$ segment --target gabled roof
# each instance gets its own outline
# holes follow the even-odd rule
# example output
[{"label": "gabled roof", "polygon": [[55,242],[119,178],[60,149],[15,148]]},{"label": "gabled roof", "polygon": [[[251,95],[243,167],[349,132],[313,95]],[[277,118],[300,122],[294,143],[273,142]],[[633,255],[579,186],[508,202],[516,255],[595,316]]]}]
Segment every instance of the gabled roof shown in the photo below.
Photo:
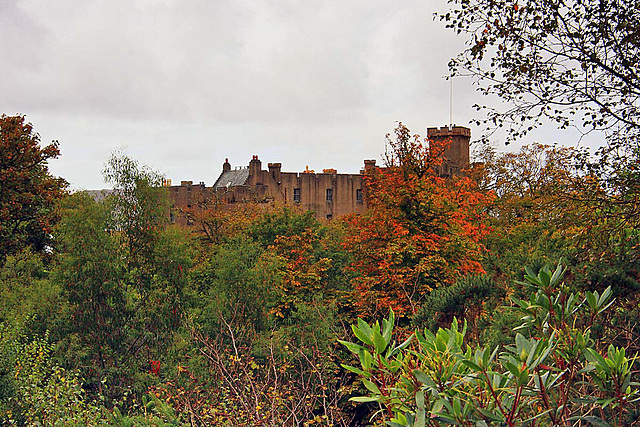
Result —
[{"label": "gabled roof", "polygon": [[245,185],[249,177],[249,168],[239,169],[228,171],[224,171],[217,180],[213,186],[214,189],[222,188],[226,188]]}]

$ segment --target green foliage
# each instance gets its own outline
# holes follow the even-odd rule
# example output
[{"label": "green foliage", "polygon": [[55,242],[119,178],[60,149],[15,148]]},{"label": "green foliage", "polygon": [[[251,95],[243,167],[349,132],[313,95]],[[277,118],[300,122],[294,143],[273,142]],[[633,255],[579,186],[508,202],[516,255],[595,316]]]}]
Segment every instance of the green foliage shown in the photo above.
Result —
[{"label": "green foliage", "polygon": [[481,93],[495,95],[505,101],[500,109],[485,107],[488,113],[484,121],[492,131],[505,127],[509,140],[518,139],[545,122],[551,121],[563,129],[574,126],[582,132],[603,130],[612,144],[636,146],[640,124],[640,114],[638,102],[638,72],[640,53],[637,43],[633,42],[640,19],[634,9],[636,2],[625,0],[607,3],[606,7],[598,1],[578,1],[560,4],[549,0],[535,0],[523,4],[516,1],[458,0],[451,3],[451,10],[439,16],[449,28],[468,37],[465,50],[450,63],[452,73],[472,76]]},{"label": "green foliage", "polygon": [[274,244],[278,237],[298,236],[306,230],[311,229],[318,229],[320,225],[319,221],[315,218],[312,211],[301,212],[286,206],[271,212],[267,213],[258,218],[247,230],[248,235],[264,248]]},{"label": "green foliage", "polygon": [[146,239],[152,238],[154,229],[168,221],[167,215],[168,209],[166,193],[162,186],[163,176],[145,166],[140,166],[136,160],[119,153],[114,153],[107,162],[103,171],[103,175],[106,182],[112,185],[114,190],[113,199],[116,207],[112,212],[115,223],[115,228],[121,230],[127,235],[130,245],[143,247],[148,243]]},{"label": "green foliage", "polygon": [[496,282],[484,274],[483,276],[466,276],[458,280],[453,285],[434,289],[427,297],[415,316],[413,322],[415,326],[435,330],[439,326],[444,326],[450,324],[454,317],[475,323],[485,310],[485,305],[498,302],[503,297],[505,293]]},{"label": "green foliage", "polygon": [[370,325],[360,319],[352,328],[359,343],[341,342],[359,358],[360,366],[343,366],[348,370],[357,374],[370,393],[366,396],[353,398],[357,401],[380,403],[383,420],[394,426],[418,426],[446,424],[467,425],[487,425],[493,423],[511,426],[535,423],[562,425],[572,422],[586,422],[599,425],[626,425],[634,415],[634,403],[640,401],[636,382],[632,381],[632,368],[635,358],[628,358],[624,349],[610,345],[604,356],[599,352],[600,344],[592,339],[590,329],[594,322],[612,304],[610,288],[602,292],[588,292],[583,296],[568,292],[561,281],[566,269],[559,264],[553,272],[547,265],[536,274],[528,268],[524,283],[534,288],[528,300],[514,300],[523,322],[513,342],[503,349],[464,345],[466,326],[461,329],[455,318],[450,328],[441,328],[436,332],[415,333],[416,339],[411,343],[411,337],[398,347],[390,346],[394,321],[393,313],[383,321],[383,328],[377,323]]},{"label": "green foliage", "polygon": [[222,318],[231,318],[247,332],[263,330],[267,325],[268,313],[274,301],[273,290],[281,275],[280,269],[281,263],[275,258],[268,256],[260,246],[250,240],[237,238],[217,248],[208,261],[194,272],[194,287],[199,290],[198,294],[202,301],[202,314],[197,320],[210,333],[219,330],[222,326],[218,321]]},{"label": "green foliage", "polygon": [[154,264],[153,252],[160,229],[168,223],[168,214],[169,210],[166,189],[162,187],[162,175],[146,167],[141,167],[138,162],[122,154],[114,153],[106,164],[103,173],[105,181],[113,185],[114,191],[110,197],[111,206],[110,211],[111,221],[109,229],[120,234],[121,244],[126,253],[125,262],[129,281],[137,290],[143,294],[149,289],[153,274]]},{"label": "green foliage", "polygon": [[[370,314],[369,301],[353,291],[354,259],[370,258],[374,252],[344,245],[355,234],[350,221],[319,222],[310,214],[286,207],[257,209],[233,223],[215,244],[205,244],[191,231],[169,225],[160,176],[126,157],[113,156],[104,173],[116,190],[112,196],[98,202],[81,193],[68,196],[59,204],[62,217],[53,234],[56,251],[49,257],[27,249],[8,256],[0,271],[0,409],[1,423],[86,425],[155,426],[182,425],[368,425],[364,417],[379,409],[379,421],[392,425],[604,423],[623,425],[638,416],[634,357],[640,307],[636,293],[638,234],[631,225],[616,234],[603,235],[585,245],[573,243],[575,225],[556,221],[555,211],[547,210],[552,197],[535,206],[536,197],[521,199],[510,189],[508,198],[486,206],[497,229],[483,239],[492,252],[478,257],[489,275],[468,276],[421,295],[414,325],[428,327],[411,334],[400,310],[381,323],[360,321],[350,329],[358,342],[347,342],[349,319],[359,308]],[[417,223],[409,208],[406,226],[430,254],[429,228]],[[362,234],[393,225],[388,220],[372,223],[366,215],[359,217]],[[550,257],[568,256],[572,265],[552,270],[544,265]],[[435,262],[409,245],[406,255],[419,264]],[[524,263],[530,265],[523,282],[504,284],[519,273]],[[397,284],[388,264],[380,263],[375,270]],[[397,286],[398,299],[410,298],[410,288]],[[433,191],[429,203],[450,203]],[[396,315],[405,321],[394,333]],[[462,192],[455,197],[463,204],[469,193]],[[508,294],[512,306],[499,306]],[[452,263],[446,253],[437,262]],[[476,261],[471,271],[482,270]],[[354,374],[364,381],[354,384]],[[584,287],[596,291],[579,293]]]},{"label": "green foliage", "polygon": [[132,387],[141,396],[155,379],[150,370],[151,361],[162,361],[177,338],[189,291],[188,274],[195,257],[192,239],[182,230],[164,227],[166,213],[159,193],[161,189],[153,187],[158,181],[157,175],[143,168],[128,158],[114,156],[104,174],[115,186],[114,196],[96,202],[84,193],[72,195],[63,205],[63,217],[55,234],[61,248],[51,275],[52,282],[61,288],[70,308],[64,327],[53,331],[55,337],[60,335],[59,352],[66,367],[82,370],[93,394],[101,392],[109,399],[116,399],[123,391]]},{"label": "green foliage", "polygon": [[[186,413],[204,423],[238,425],[325,425],[346,426],[349,418],[344,404],[345,388],[348,384],[346,377],[338,368],[333,344],[342,331],[334,311],[318,303],[298,306],[291,316],[283,320],[280,325],[248,337],[236,324],[240,319],[232,317],[219,320],[222,326],[217,335],[205,335],[197,328],[192,329],[192,334],[207,362],[207,369],[185,389],[168,384],[163,389],[161,393],[181,408],[180,414]],[[206,383],[217,390],[216,394],[207,393]]]},{"label": "green foliage", "polygon": [[137,426],[144,427],[160,427],[183,426],[190,426],[194,424],[183,421],[175,414],[175,410],[165,402],[161,401],[158,397],[151,393],[142,397],[142,414],[129,416],[123,415],[119,408],[116,406],[110,414],[110,421],[109,425],[115,427],[133,427]]},{"label": "green foliage", "polygon": [[[124,282],[125,274],[125,266],[117,234],[110,232],[111,206],[107,203],[97,203],[84,194],[75,194],[65,202],[63,215],[56,234],[61,251],[52,274],[53,281],[61,286],[71,309],[71,317],[68,321],[68,333],[66,341],[75,347],[68,349],[73,356],[68,366],[80,367],[89,363],[103,370],[113,363],[113,358],[121,352],[125,352],[127,347],[126,324],[132,313],[127,304],[127,288]],[[101,383],[102,378],[99,373],[95,379],[97,384]]]},{"label": "green foliage", "polygon": [[1,336],[3,360],[11,362],[4,367],[11,372],[13,389],[10,396],[2,396],[3,412],[0,416],[1,422],[8,425],[42,425],[53,426],[86,425],[107,425],[102,422],[106,414],[103,408],[88,400],[82,387],[82,381],[76,373],[64,369],[54,363],[51,357],[53,348],[48,341],[48,334],[43,337],[28,339],[24,336],[17,336],[7,333],[4,327]]},{"label": "green foliage", "polygon": [[[340,229],[326,229],[309,214],[302,214],[285,207],[264,213],[249,226],[247,233],[226,239],[208,251],[190,277],[191,321],[189,361],[181,368],[176,382],[158,386],[158,393],[168,400],[179,413],[207,423],[301,425],[305,422],[346,425],[344,402],[346,379],[337,366],[335,340],[343,334],[333,289],[343,283],[339,267],[330,271],[324,267],[331,259],[346,256],[339,246]],[[277,310],[286,303],[287,311]],[[210,389],[218,390],[212,396]]]},{"label": "green foliage", "polygon": [[37,334],[43,334],[47,329],[61,327],[65,320],[59,316],[67,311],[67,306],[62,295],[61,288],[48,279],[48,271],[45,266],[41,255],[27,249],[19,253],[7,257],[5,262],[0,271],[0,321],[15,331],[30,331]]}]

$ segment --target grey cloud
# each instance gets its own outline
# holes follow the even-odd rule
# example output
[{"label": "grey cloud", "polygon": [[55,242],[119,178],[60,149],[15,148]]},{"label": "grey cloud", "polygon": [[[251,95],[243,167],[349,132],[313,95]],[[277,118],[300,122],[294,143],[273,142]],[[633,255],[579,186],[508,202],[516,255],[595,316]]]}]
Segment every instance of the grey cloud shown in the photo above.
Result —
[{"label": "grey cloud", "polygon": [[[14,62],[17,69],[29,72],[13,76],[11,83],[5,83],[4,91],[29,109],[65,109],[71,112],[119,117],[176,117],[189,120],[241,121],[245,120],[272,121],[292,120],[307,121],[352,118],[366,109],[371,94],[366,85],[373,75],[394,65],[402,66],[392,52],[380,52],[376,35],[389,19],[404,18],[396,12],[387,16],[390,8],[383,2],[254,2],[244,1],[188,2],[135,2],[121,1],[63,2],[32,2],[29,12],[14,5],[14,13],[25,20],[15,32],[33,35],[37,23],[40,32],[49,34],[36,42],[39,67],[19,57]],[[382,4],[379,15],[373,11]]]},{"label": "grey cloud", "polygon": [[[405,0],[399,3],[383,0],[320,1],[316,0],[56,0],[0,1],[0,95],[0,113],[25,113],[45,140],[57,139],[61,141],[62,159],[52,162],[52,171],[70,180],[75,187],[100,188],[100,171],[111,150],[124,146],[129,154],[168,174],[168,178],[213,181],[219,172],[221,161],[228,156],[234,164],[246,164],[254,153],[266,161],[281,161],[286,170],[303,170],[306,164],[317,170],[330,166],[346,172],[358,172],[364,158],[378,158],[384,149],[384,137],[400,119],[416,132],[423,132],[427,125],[445,125],[449,119],[449,85],[443,80],[449,60],[462,43],[431,18],[434,9],[446,7],[445,1]],[[460,81],[454,87],[454,122],[465,125],[473,115],[471,87]]]}]

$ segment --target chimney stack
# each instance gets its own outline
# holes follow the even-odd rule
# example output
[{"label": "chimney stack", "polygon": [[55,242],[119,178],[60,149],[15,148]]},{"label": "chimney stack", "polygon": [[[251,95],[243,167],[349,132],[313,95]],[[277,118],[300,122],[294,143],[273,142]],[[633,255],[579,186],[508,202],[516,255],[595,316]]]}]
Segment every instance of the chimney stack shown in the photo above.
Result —
[{"label": "chimney stack", "polygon": [[259,176],[262,169],[261,168],[261,161],[259,160],[257,155],[253,155],[252,159],[249,164],[249,167],[250,181],[252,185],[257,185],[259,182]]},{"label": "chimney stack", "polygon": [[279,183],[281,180],[281,163],[268,163],[268,168],[274,180]]}]

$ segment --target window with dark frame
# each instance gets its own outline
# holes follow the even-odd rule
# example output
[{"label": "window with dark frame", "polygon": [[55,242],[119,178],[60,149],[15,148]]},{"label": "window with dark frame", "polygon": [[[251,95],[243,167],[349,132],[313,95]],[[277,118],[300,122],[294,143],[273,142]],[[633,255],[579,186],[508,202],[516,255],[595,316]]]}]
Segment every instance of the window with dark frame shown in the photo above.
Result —
[{"label": "window with dark frame", "polygon": [[362,189],[356,189],[356,202],[361,203],[363,202],[363,198]]},{"label": "window with dark frame", "polygon": [[293,191],[293,202],[298,203],[300,203],[301,199],[301,192],[300,188],[294,188]]},{"label": "window with dark frame", "polygon": [[327,188],[326,191],[326,201],[328,202],[332,202],[333,200],[333,189],[331,188]]}]

